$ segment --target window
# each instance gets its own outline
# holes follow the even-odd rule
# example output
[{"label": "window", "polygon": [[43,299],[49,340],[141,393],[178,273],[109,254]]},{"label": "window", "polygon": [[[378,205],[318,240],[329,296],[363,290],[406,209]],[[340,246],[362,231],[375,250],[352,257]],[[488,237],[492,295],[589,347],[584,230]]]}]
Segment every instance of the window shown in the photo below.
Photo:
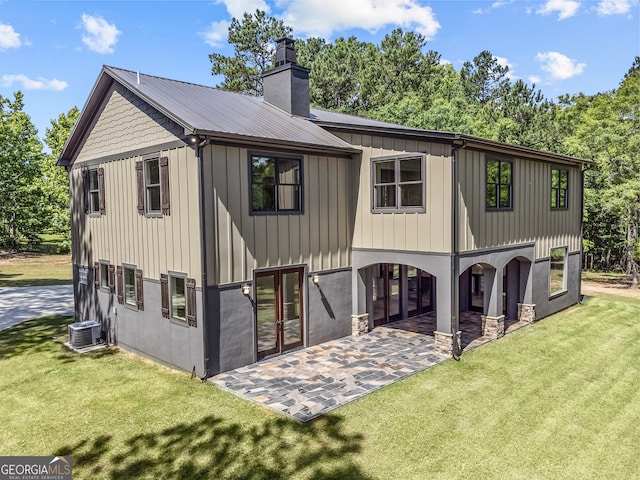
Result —
[{"label": "window", "polygon": [[568,176],[568,170],[552,169],[551,174],[551,209],[567,209]]},{"label": "window", "polygon": [[97,268],[96,272],[97,274],[96,279],[97,281],[96,286],[102,290],[110,291],[110,283],[109,266],[110,268],[109,262],[102,261],[97,264]]},{"label": "window", "polygon": [[302,159],[284,157],[260,155],[250,155],[251,181],[251,213],[302,213]]},{"label": "window", "polygon": [[372,160],[373,206],[373,212],[406,211],[424,211],[424,184],[423,163],[424,156],[420,156],[386,157]]},{"label": "window", "polygon": [[508,161],[494,160],[488,160],[486,167],[486,209],[508,209],[512,208],[512,163]]},{"label": "window", "polygon": [[82,171],[84,196],[84,209],[86,214],[97,215],[105,214],[104,176],[104,168],[98,168],[96,169],[86,169]]},{"label": "window", "polygon": [[171,311],[171,317],[182,320],[186,320],[186,292],[185,283],[186,279],[183,277],[170,276]]},{"label": "window", "polygon": [[145,160],[145,177],[146,199],[147,213],[161,213],[160,175],[159,160],[158,158]]},{"label": "window", "polygon": [[144,310],[143,275],[142,270],[138,269],[135,266],[127,265],[117,267],[117,294],[119,303],[132,308],[140,310]]},{"label": "window", "polygon": [[151,155],[136,163],[137,189],[137,207],[139,214],[150,216],[170,215],[170,200],[168,158],[155,155]]},{"label": "window", "polygon": [[137,305],[135,274],[135,268],[127,267],[123,267],[124,277],[124,297],[126,305],[135,306]]},{"label": "window", "polygon": [[566,271],[567,261],[566,263],[567,247],[561,247],[559,248],[552,248],[550,251],[550,288],[549,293],[550,297],[563,293],[567,290]]},{"label": "window", "polygon": [[187,278],[186,274],[178,273],[161,274],[160,282],[161,284],[161,309],[163,317],[180,322],[185,322],[189,326],[197,326],[196,318],[197,314],[196,291],[195,279]]}]

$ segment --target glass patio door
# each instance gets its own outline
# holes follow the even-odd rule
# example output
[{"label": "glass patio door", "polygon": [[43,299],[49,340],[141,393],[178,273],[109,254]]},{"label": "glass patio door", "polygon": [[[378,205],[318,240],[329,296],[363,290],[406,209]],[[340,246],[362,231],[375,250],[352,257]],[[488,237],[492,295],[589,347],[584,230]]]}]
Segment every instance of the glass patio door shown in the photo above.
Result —
[{"label": "glass patio door", "polygon": [[302,283],[303,277],[303,269],[299,268],[256,273],[256,312],[257,346],[258,358],[280,353],[303,345]]}]

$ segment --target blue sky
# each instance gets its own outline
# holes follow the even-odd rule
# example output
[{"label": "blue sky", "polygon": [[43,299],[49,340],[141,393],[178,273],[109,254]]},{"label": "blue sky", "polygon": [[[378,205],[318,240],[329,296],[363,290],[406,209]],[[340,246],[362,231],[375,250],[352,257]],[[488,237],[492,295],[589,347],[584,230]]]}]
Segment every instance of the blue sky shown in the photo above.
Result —
[{"label": "blue sky", "polygon": [[18,89],[25,94],[25,109],[43,137],[52,120],[75,105],[82,108],[104,64],[191,82],[214,86],[218,82],[210,73],[209,52],[233,53],[226,41],[227,28],[231,19],[259,7],[294,28],[294,37],[320,36],[330,41],[340,36],[354,35],[361,40],[377,43],[396,27],[421,32],[428,40],[427,48],[437,51],[457,68],[483,50],[489,50],[503,63],[509,65],[512,77],[535,83],[551,99],[568,92],[592,94],[616,88],[640,51],[640,0],[500,0],[496,1],[420,0],[303,0],[117,1],[0,0],[0,95],[11,98]]}]

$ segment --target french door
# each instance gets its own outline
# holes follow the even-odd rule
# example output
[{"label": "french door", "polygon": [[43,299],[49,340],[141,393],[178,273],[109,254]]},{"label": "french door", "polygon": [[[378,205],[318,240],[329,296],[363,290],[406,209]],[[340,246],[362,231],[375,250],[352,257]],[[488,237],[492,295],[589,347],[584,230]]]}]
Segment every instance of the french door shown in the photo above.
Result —
[{"label": "french door", "polygon": [[303,345],[303,302],[302,297],[304,272],[303,268],[296,268],[255,273],[256,303],[257,353],[259,358],[280,353]]}]

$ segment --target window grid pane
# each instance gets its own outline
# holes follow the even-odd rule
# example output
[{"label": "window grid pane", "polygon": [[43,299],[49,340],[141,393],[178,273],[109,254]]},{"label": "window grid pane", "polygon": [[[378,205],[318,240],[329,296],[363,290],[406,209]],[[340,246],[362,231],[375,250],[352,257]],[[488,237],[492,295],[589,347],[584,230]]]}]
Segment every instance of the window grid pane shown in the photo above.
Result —
[{"label": "window grid pane", "polygon": [[391,160],[381,160],[372,162],[373,176],[373,209],[379,209],[399,210],[406,209],[418,209],[424,207],[423,188],[423,157],[414,157],[412,158],[398,158]]},{"label": "window grid pane", "polygon": [[89,209],[90,213],[96,213],[100,211],[99,204],[99,195],[98,176],[98,172],[95,168],[89,171]]},{"label": "window grid pane", "polygon": [[251,156],[251,207],[253,212],[300,212],[302,208],[302,184],[301,159],[258,156]]},{"label": "window grid pane", "polygon": [[145,161],[146,196],[146,207],[148,213],[161,213],[161,199],[160,180],[159,159],[155,158],[150,160]]},{"label": "window grid pane", "polygon": [[512,180],[512,164],[507,161],[488,160],[486,166],[486,208],[507,209],[512,207],[512,192],[511,188]]}]

